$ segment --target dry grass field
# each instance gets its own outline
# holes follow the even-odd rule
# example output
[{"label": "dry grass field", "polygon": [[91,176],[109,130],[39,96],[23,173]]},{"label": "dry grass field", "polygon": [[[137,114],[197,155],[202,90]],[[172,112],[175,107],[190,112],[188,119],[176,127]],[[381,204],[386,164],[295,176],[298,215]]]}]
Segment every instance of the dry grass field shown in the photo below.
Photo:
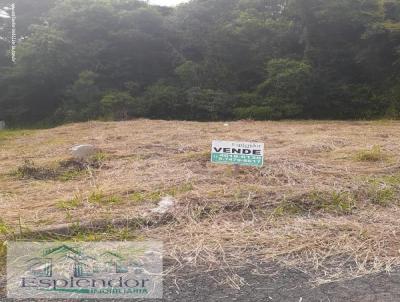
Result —
[{"label": "dry grass field", "polygon": [[[346,278],[351,278],[383,270],[389,271],[400,263],[400,123],[388,121],[369,122],[259,122],[207,123],[138,120],[126,122],[93,122],[66,125],[54,129],[36,130],[0,131],[0,236],[2,241],[22,238],[38,239],[28,232],[55,228],[61,224],[70,224],[71,233],[63,237],[71,240],[138,239],[150,238],[164,241],[167,257],[175,259],[181,266],[191,265],[209,269],[224,268],[273,261],[300,269],[315,276],[317,283]],[[266,150],[264,168],[242,168],[236,176],[229,166],[210,164],[211,143],[212,139],[264,142]],[[75,144],[95,144],[101,150],[87,166],[71,161],[69,149]],[[170,213],[158,218],[149,213],[164,196],[172,196],[177,204]],[[87,228],[94,221],[105,223],[99,230]],[[242,280],[231,277],[228,281],[238,287]]]}]

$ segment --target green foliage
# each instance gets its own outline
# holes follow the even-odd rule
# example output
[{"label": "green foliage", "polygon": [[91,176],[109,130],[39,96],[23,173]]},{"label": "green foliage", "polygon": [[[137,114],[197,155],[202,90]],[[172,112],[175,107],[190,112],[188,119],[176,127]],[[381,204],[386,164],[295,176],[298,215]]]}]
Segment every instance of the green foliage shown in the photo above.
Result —
[{"label": "green foliage", "polygon": [[192,0],[186,5],[175,8],[165,8],[149,5],[143,1],[129,0],[104,1],[94,0],[42,0],[34,5],[29,0],[18,0],[18,32],[21,38],[17,47],[17,64],[12,64],[9,59],[9,25],[5,19],[0,21],[0,119],[15,124],[30,124],[42,121],[49,124],[103,118],[120,120],[137,117],[202,120],[234,119],[333,118],[400,118],[399,52],[400,38],[400,1],[384,0],[273,0],[267,3],[263,0]]},{"label": "green foliage", "polygon": [[140,109],[137,100],[133,97],[127,92],[115,91],[111,91],[104,95],[101,100],[101,104],[103,108],[103,113],[106,115],[111,115],[115,119],[121,119],[126,120],[130,116],[136,116],[140,115],[141,110]]},{"label": "green foliage", "polygon": [[235,108],[234,113],[235,117],[238,119],[242,119],[261,120],[266,120],[280,118],[280,115],[271,108],[266,106],[251,106],[249,107],[241,107]]},{"label": "green foliage", "polygon": [[312,69],[310,65],[302,61],[298,61],[289,59],[274,59],[268,62],[266,70],[267,72],[267,80],[262,83],[258,88],[259,94],[265,97],[264,103],[271,113],[272,117],[281,118],[290,118],[299,117],[303,112],[303,108],[306,104],[307,106],[309,89],[311,82]]},{"label": "green foliage", "polygon": [[295,203],[291,202],[283,201],[275,208],[273,214],[277,216],[296,215],[303,213],[303,209],[298,205]]},{"label": "green foliage", "polygon": [[88,200],[89,203],[93,203],[103,205],[118,204],[122,202],[122,200],[119,196],[113,195],[108,196],[103,193],[104,192],[98,191],[94,191],[89,195]]},{"label": "green foliage", "polygon": [[0,144],[3,141],[9,140],[20,137],[33,134],[36,131],[32,130],[25,130],[11,129],[7,129],[5,130],[0,130]]},{"label": "green foliage", "polygon": [[373,146],[371,149],[367,150],[363,150],[358,152],[356,156],[356,159],[359,161],[375,162],[380,161],[385,159],[386,157],[383,153],[380,146]]},{"label": "green foliage", "polygon": [[99,151],[101,152],[97,152],[89,158],[89,163],[92,163],[92,165],[99,165],[105,161],[107,159],[108,155],[106,153]]},{"label": "green foliage", "polygon": [[69,200],[63,200],[58,202],[57,205],[58,208],[68,210],[72,210],[77,208],[81,206],[83,203],[82,197],[78,195],[75,195],[74,198],[73,198]]},{"label": "green foliage", "polygon": [[0,220],[0,235],[6,235],[10,233],[11,231],[10,225],[9,227],[1,218]]},{"label": "green foliage", "polygon": [[290,59],[274,59],[268,62],[266,69],[268,76],[267,81],[260,85],[259,90],[262,92],[270,93],[273,95],[278,95],[283,92],[283,95],[294,96],[299,92],[302,91],[309,80],[311,73],[312,69],[310,65],[302,61],[298,61]]},{"label": "green foliage", "polygon": [[177,87],[172,86],[159,83],[149,87],[146,91],[143,98],[142,97],[142,102],[145,108],[145,114],[150,117],[155,118],[163,118],[170,119],[177,118],[182,111],[185,111],[185,107],[183,99],[182,92]]},{"label": "green foliage", "polygon": [[74,180],[78,178],[79,178],[86,173],[84,170],[68,170],[63,172],[58,176],[58,178],[59,180],[67,182],[68,181]]},{"label": "green foliage", "polygon": [[163,192],[165,195],[169,195],[173,197],[178,196],[176,195],[183,194],[189,192],[193,190],[193,185],[190,183],[184,183],[184,184],[170,188],[166,190]]},{"label": "green foliage", "polygon": [[191,61],[185,61],[185,62],[176,68],[175,71],[176,75],[178,76],[180,81],[183,86],[188,88],[193,87],[199,87],[201,84],[201,77],[202,79],[201,70],[201,66]]},{"label": "green foliage", "polygon": [[180,194],[183,194],[189,192],[193,190],[193,185],[190,183],[184,183],[184,184],[166,189],[161,190],[157,190],[150,192],[140,192],[140,191],[132,193],[131,198],[132,202],[136,203],[151,202],[158,202],[162,197],[166,196],[170,196],[174,197]]},{"label": "green foliage", "polygon": [[159,201],[162,197],[162,196],[161,192],[157,191],[155,192],[135,192],[131,195],[131,199],[133,203],[138,204],[145,202],[155,202]]},{"label": "green foliage", "polygon": [[101,92],[96,83],[98,76],[97,74],[89,70],[85,70],[80,73],[77,80],[68,89],[66,93],[66,100],[62,109],[62,114],[64,114],[67,121],[73,121],[75,120],[82,121],[95,118],[99,116],[101,112],[100,103]]},{"label": "green foliage", "polygon": [[372,178],[368,180],[367,192],[367,196],[372,203],[383,206],[388,206],[394,203],[397,203],[399,199],[400,187],[400,174],[394,174],[392,175],[388,175],[377,177]]},{"label": "green foliage", "polygon": [[346,215],[351,213],[356,207],[356,201],[354,196],[348,192],[334,191],[330,192],[324,191],[313,191],[295,199],[282,201],[280,205],[274,209],[274,214],[279,216],[286,215],[292,215],[303,214],[309,212],[326,212],[341,215]]},{"label": "green foliage", "polygon": [[185,95],[187,101],[187,105],[190,111],[188,115],[190,118],[198,120],[205,120],[209,119],[214,120],[231,116],[230,109],[228,109],[233,107],[230,103],[231,99],[229,95],[223,91],[219,91],[210,89],[192,88],[187,90]]},{"label": "green foliage", "polygon": [[380,205],[384,206],[389,205],[390,202],[395,201],[396,192],[393,188],[389,187],[387,188],[383,188],[371,190],[371,193],[372,201],[377,204]]},{"label": "green foliage", "polygon": [[397,173],[397,174],[382,176],[380,180],[382,182],[390,185],[399,187],[400,189],[400,173]]},{"label": "green foliage", "polygon": [[353,196],[349,193],[337,192],[333,192],[331,196],[326,201],[321,203],[323,204],[320,206],[324,209],[337,212],[340,213],[346,214],[350,214],[355,207],[355,201]]}]

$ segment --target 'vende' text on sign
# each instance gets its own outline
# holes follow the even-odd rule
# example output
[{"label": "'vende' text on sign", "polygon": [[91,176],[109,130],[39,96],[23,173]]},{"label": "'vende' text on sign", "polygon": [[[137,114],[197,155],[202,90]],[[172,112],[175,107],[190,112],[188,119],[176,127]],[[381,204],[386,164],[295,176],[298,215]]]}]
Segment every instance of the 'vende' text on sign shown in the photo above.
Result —
[{"label": "'vende' text on sign", "polygon": [[263,166],[264,158],[264,144],[262,143],[243,142],[221,141],[212,141],[211,161],[214,163],[221,164],[226,164],[246,166],[261,167]]}]

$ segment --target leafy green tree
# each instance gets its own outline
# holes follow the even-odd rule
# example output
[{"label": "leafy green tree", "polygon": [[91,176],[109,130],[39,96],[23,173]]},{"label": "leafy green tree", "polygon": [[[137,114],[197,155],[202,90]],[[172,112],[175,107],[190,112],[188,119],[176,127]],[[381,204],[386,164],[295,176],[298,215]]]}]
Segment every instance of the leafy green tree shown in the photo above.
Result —
[{"label": "leafy green tree", "polygon": [[46,26],[36,26],[34,32],[29,38],[18,44],[17,51],[17,63],[11,67],[5,67],[0,84],[0,103],[9,121],[19,121],[30,122],[42,120],[50,117],[53,112],[61,105],[61,97],[65,90],[68,83],[73,76],[73,62],[69,50],[69,43],[65,38],[62,32]]},{"label": "leafy green tree", "polygon": [[172,119],[177,118],[183,114],[187,113],[187,108],[185,104],[182,92],[179,88],[169,85],[162,83],[158,83],[149,87],[148,87],[141,99],[141,103],[144,109],[145,115],[151,118],[157,118]]},{"label": "leafy green tree", "polygon": [[101,106],[102,104],[104,114],[118,120],[122,119],[123,120],[127,120],[129,116],[137,116],[141,115],[142,111],[136,98],[130,95],[129,92],[123,91],[110,91],[103,96],[101,100]]},{"label": "leafy green tree", "polygon": [[100,102],[102,93],[96,82],[98,75],[92,71],[87,70],[80,73],[77,80],[68,88],[65,97],[65,101],[62,110],[66,120],[71,121],[77,120],[81,121],[93,119],[100,116],[102,111],[101,104]]},{"label": "leafy green tree", "polygon": [[194,87],[190,89],[185,92],[185,95],[190,112],[189,115],[192,119],[201,120],[214,120],[230,118],[232,115],[232,111],[234,104],[229,103],[232,101],[230,96],[226,93],[222,91],[218,91],[210,89],[203,89]]},{"label": "leafy green tree", "polygon": [[203,77],[201,68],[202,67],[197,64],[191,61],[185,61],[184,63],[179,66],[175,69],[175,72],[182,86],[186,87],[187,88],[196,87],[200,87],[202,84],[202,77]]},{"label": "leafy green tree", "polygon": [[291,118],[300,116],[304,111],[305,106],[307,106],[309,101],[309,89],[312,83],[312,68],[307,62],[288,59],[274,59],[268,62],[266,70],[267,74],[267,78],[263,83],[259,85],[258,90],[259,94],[264,97],[264,105],[272,112],[276,111],[276,117]]},{"label": "leafy green tree", "polygon": [[165,8],[134,0],[36,0],[15,0],[18,14],[18,28],[17,63],[12,65],[9,59],[10,28],[7,20],[1,20],[0,27],[0,118],[12,123],[58,122],[66,120],[84,120],[100,118],[105,114],[117,119],[141,116],[153,118],[211,120],[237,118],[269,119],[292,118],[356,118],[399,117],[400,103],[399,83],[400,75],[400,0],[194,0],[176,8]]}]

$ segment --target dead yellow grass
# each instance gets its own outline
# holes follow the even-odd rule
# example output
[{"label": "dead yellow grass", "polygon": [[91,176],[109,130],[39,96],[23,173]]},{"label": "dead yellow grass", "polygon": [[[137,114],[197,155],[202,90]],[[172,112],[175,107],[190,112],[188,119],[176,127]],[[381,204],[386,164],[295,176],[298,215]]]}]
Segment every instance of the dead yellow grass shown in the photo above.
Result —
[{"label": "dead yellow grass", "polygon": [[[0,141],[0,216],[3,223],[11,228],[39,229],[62,223],[135,218],[149,210],[164,195],[174,195],[179,204],[164,225],[139,231],[142,236],[164,240],[169,255],[185,265],[205,264],[215,267],[240,265],[244,261],[276,261],[315,273],[321,282],[357,276],[380,270],[389,270],[400,263],[399,218],[400,176],[400,122],[234,122],[225,127],[223,123],[205,123],[138,120],[129,122],[94,122],[67,125],[53,129],[36,131],[27,135],[9,135]],[[71,177],[38,180],[18,177],[12,173],[28,159],[38,167],[52,167],[69,158],[68,149],[74,144],[91,143],[101,148],[105,155],[101,166]],[[265,142],[266,159],[264,168],[244,168],[236,178],[227,166],[212,165],[209,161],[210,144],[213,139]],[[379,160],[360,160],[360,153],[379,148]],[[93,202],[93,197],[100,193],[102,202]]]}]

